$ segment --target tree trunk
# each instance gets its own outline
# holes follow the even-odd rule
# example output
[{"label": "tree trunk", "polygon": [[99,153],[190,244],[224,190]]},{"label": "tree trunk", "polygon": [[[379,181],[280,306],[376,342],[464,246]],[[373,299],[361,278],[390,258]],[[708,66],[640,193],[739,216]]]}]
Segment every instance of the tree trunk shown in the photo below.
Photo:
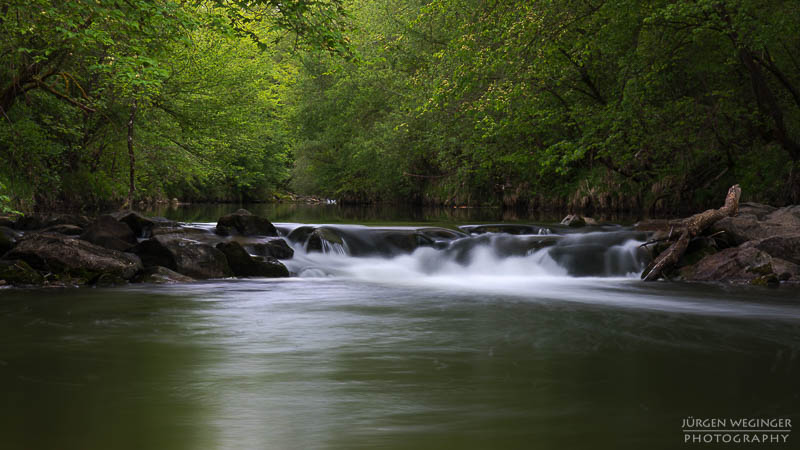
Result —
[{"label": "tree trunk", "polygon": [[131,109],[129,119],[127,126],[128,130],[127,143],[129,159],[129,190],[127,200],[125,205],[132,210],[133,206],[133,198],[135,191],[135,167],[134,138],[134,126],[137,109],[137,100],[134,98],[131,105]]}]

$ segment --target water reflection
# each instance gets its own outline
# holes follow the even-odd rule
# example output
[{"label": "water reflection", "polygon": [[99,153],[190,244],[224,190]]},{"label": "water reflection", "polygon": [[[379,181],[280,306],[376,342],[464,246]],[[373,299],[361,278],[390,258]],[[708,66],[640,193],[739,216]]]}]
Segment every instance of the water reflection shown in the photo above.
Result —
[{"label": "water reflection", "polygon": [[[81,290],[50,290],[37,292],[9,291],[2,294],[0,305],[0,381],[3,391],[0,415],[3,449],[134,449],[151,448],[196,449],[208,440],[207,429],[196,426],[207,413],[204,392],[195,390],[193,368],[203,364],[207,354],[186,341],[187,332],[186,311],[192,309],[192,302],[181,296],[167,296],[152,292],[145,296],[119,291]],[[170,313],[177,310],[184,311],[178,315]]]}]

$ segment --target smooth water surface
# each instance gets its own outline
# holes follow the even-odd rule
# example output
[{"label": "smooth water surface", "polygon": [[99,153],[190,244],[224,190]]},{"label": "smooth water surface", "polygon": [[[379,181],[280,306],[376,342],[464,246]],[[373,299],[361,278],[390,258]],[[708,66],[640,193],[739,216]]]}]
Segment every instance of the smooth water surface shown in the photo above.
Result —
[{"label": "smooth water surface", "polygon": [[[285,263],[299,276],[281,280],[259,279],[217,280],[170,286],[132,285],[116,289],[0,289],[0,449],[325,449],[684,448],[681,420],[687,417],[787,417],[800,424],[800,296],[797,290],[640,282],[631,268],[639,267],[637,237],[628,230],[613,227],[561,237],[555,247],[530,247],[533,238],[489,234],[403,254],[352,256],[359,249],[353,240],[347,252],[306,253],[302,242],[293,242],[297,255]],[[289,233],[310,222],[286,216],[278,228]],[[368,236],[376,230],[338,226],[344,236]]]}]

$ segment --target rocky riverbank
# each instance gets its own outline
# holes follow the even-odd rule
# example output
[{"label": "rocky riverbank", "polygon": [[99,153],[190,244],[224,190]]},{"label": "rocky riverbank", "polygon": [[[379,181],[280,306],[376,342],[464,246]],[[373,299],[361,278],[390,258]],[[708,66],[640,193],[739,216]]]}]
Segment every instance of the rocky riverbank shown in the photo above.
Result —
[{"label": "rocky riverbank", "polygon": [[[782,284],[800,285],[800,205],[779,208],[755,203],[741,203],[737,214],[719,220],[703,233],[690,241],[686,251],[672,268],[663,274],[665,278],[679,280],[775,286]],[[645,221],[636,225],[636,229],[653,232],[652,247],[655,257],[667,249],[671,227],[669,221]]]},{"label": "rocky riverbank", "polygon": [[293,251],[267,219],[241,210],[220,218],[214,231],[183,226],[176,222],[156,217],[146,217],[130,211],[100,216],[94,219],[80,215],[71,214],[23,216],[17,219],[0,218],[0,283],[21,286],[71,286],[88,285],[109,286],[134,282],[168,283],[227,277],[289,277],[289,271],[278,259],[292,258]]}]

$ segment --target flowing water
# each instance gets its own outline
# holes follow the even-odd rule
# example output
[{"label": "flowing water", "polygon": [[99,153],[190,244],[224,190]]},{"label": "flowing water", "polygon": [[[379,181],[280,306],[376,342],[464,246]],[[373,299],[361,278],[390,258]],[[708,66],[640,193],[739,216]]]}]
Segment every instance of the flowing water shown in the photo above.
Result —
[{"label": "flowing water", "polygon": [[[621,449],[702,447],[683,441],[682,420],[688,417],[800,419],[800,297],[798,290],[638,281],[647,256],[639,247],[645,236],[622,226],[603,226],[575,232],[544,221],[513,218],[504,227],[482,224],[499,218],[424,214],[391,216],[392,223],[376,224],[378,218],[321,206],[270,215],[296,251],[287,264],[294,278],[215,280],[168,286],[137,285],[115,288],[0,290],[0,449],[247,449],[566,448]],[[211,229],[213,218],[234,208],[170,213]],[[787,445],[769,444],[780,448],[796,446],[800,436],[790,436]]]}]

